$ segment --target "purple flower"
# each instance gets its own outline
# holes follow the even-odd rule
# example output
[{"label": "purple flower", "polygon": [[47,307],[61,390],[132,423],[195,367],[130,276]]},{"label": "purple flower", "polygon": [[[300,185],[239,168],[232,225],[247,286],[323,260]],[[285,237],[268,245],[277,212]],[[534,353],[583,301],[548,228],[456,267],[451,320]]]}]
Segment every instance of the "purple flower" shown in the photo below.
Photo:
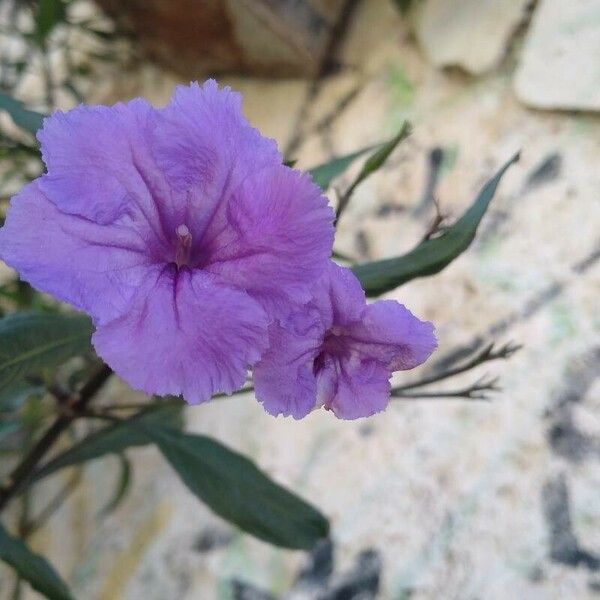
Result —
[{"label": "purple flower", "polygon": [[5,226],[0,233],[0,256],[32,285],[90,314],[97,328],[92,340],[99,355],[132,386],[156,394],[182,394],[189,403],[202,402],[218,391],[231,392],[243,385],[247,370],[261,357],[268,344],[268,324],[290,310],[288,304],[309,301],[309,285],[325,271],[333,242],[333,214],[317,187],[308,178],[284,166],[274,142],[261,136],[241,115],[241,96],[210,81],[177,89],[168,107],[156,110],[141,98],[111,107],[82,107],[47,118],[38,135],[47,172],[12,199]]},{"label": "purple flower", "polygon": [[391,376],[394,371],[410,369],[424,362],[437,346],[433,325],[419,320],[402,305],[394,301],[378,301],[368,306],[363,290],[351,271],[330,263],[330,268],[316,287],[313,300],[270,326],[270,346],[254,370],[254,382],[257,397],[270,414],[290,415],[298,419],[304,417],[315,407],[322,406],[333,411],[338,418],[353,419],[369,416],[385,409],[389,401]]}]

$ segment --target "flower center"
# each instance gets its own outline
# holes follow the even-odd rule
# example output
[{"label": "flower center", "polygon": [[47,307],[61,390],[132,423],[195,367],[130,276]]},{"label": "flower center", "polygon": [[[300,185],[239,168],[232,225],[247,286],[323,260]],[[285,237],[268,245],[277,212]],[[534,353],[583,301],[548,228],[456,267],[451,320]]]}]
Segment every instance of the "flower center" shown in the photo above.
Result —
[{"label": "flower center", "polygon": [[321,350],[315,359],[313,365],[313,370],[316,373],[322,369],[327,359],[330,358],[340,359],[349,356],[351,349],[348,344],[344,329],[340,327],[334,326],[325,334],[321,347]]},{"label": "flower center", "polygon": [[180,224],[176,229],[177,240],[176,241],[176,247],[175,262],[178,269],[189,264],[192,241],[192,236],[188,228],[185,224]]}]

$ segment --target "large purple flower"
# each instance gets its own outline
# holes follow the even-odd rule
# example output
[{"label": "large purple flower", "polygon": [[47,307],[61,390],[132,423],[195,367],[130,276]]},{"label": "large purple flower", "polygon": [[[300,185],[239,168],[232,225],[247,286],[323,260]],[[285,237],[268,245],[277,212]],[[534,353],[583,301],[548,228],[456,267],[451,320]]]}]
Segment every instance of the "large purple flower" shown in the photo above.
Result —
[{"label": "large purple flower", "polygon": [[344,420],[366,417],[385,409],[389,401],[391,376],[394,371],[410,369],[424,362],[437,346],[432,324],[418,319],[402,305],[394,301],[378,301],[368,306],[363,290],[351,271],[330,263],[330,268],[315,287],[313,299],[270,326],[270,346],[254,370],[254,382],[257,397],[270,414],[290,415],[298,419],[307,415],[313,408],[322,405]]},{"label": "large purple flower", "polygon": [[202,402],[220,390],[229,393],[242,385],[248,368],[258,361],[268,344],[268,324],[290,310],[288,304],[308,301],[310,284],[325,271],[333,240],[332,212],[316,186],[306,177],[282,165],[282,159],[274,142],[261,136],[241,115],[241,97],[211,80],[202,86],[178,87],[168,107],[157,110],[141,99],[109,107],[82,107],[47,118],[38,135],[47,172],[12,199],[5,226],[0,232],[0,256],[32,285],[90,314],[97,328],[92,340],[99,355],[132,386],[156,394],[182,394],[191,403]]}]

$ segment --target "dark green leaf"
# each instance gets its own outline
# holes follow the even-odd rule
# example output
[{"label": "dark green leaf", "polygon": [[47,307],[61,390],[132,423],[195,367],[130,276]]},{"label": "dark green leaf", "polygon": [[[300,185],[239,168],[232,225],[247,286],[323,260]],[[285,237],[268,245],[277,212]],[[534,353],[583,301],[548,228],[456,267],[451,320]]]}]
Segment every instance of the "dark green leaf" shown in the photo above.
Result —
[{"label": "dark green leaf", "polygon": [[35,111],[25,108],[23,104],[19,101],[6,94],[0,92],[0,110],[7,111],[13,121],[17,126],[33,135],[40,129],[45,115]]},{"label": "dark green leaf", "polygon": [[330,184],[335,178],[343,173],[352,163],[355,160],[367,152],[371,151],[376,146],[369,146],[344,156],[334,158],[326,163],[312,168],[308,171],[311,175],[314,182],[326,192]]},{"label": "dark green leaf", "polygon": [[37,10],[35,15],[36,37],[38,43],[43,44],[48,36],[57,25],[65,20],[66,12],[66,6],[63,0],[38,0]]},{"label": "dark green leaf", "polygon": [[486,183],[472,205],[456,223],[447,229],[438,237],[423,242],[406,255],[356,266],[352,270],[360,281],[368,296],[376,296],[393,289],[415,278],[433,275],[443,269],[468,248],[475,236],[478,225],[484,215],[501,179],[508,168],[519,159],[518,153],[506,163],[493,178]]},{"label": "dark green leaf", "polygon": [[72,315],[53,313],[15,313],[0,320],[0,392],[8,388],[28,375],[48,367],[57,366],[72,357],[91,351],[90,341],[93,327],[89,318],[82,315]]},{"label": "dark green leaf", "polygon": [[112,513],[121,503],[126,496],[131,486],[132,472],[132,467],[130,462],[124,454],[120,454],[116,457],[119,459],[120,470],[118,482],[112,499],[101,509],[100,514],[101,517],[105,517]]},{"label": "dark green leaf", "polygon": [[111,454],[119,454],[128,448],[147,445],[151,443],[144,431],[132,426],[138,421],[142,424],[165,424],[175,428],[180,420],[183,406],[183,401],[179,404],[171,404],[147,410],[121,422],[110,425],[91,434],[46,464],[34,476],[32,480],[36,481],[48,476],[63,468],[76,465]]},{"label": "dark green leaf", "polygon": [[73,598],[66,585],[51,565],[41,556],[34,553],[19,539],[12,536],[0,524],[0,559],[8,564],[25,580],[36,590],[51,600],[72,600]]},{"label": "dark green leaf", "polygon": [[221,517],[233,523],[246,532],[277,546],[299,549],[310,549],[318,540],[327,536],[329,528],[328,521],[319,511],[270,479],[247,458],[229,449],[207,436],[188,434],[153,426],[145,429],[189,489]]}]

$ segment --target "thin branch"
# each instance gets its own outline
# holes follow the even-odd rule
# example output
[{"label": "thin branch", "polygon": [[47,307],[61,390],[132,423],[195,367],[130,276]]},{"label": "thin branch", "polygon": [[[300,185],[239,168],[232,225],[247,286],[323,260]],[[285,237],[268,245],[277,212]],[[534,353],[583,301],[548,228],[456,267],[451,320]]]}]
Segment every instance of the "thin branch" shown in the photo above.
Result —
[{"label": "thin branch", "polygon": [[496,360],[507,359],[520,349],[522,346],[510,342],[495,350],[495,343],[492,342],[472,358],[463,365],[423,379],[410,383],[392,388],[392,395],[397,396],[399,392],[422,387],[450,378],[468,371],[484,363]]},{"label": "thin branch", "polygon": [[39,462],[53,446],[58,439],[69,426],[79,413],[83,412],[112,374],[112,370],[104,364],[88,381],[83,387],[80,392],[73,395],[68,402],[63,405],[63,410],[49,428],[7,478],[0,489],[0,512],[4,509],[8,502],[26,485]]},{"label": "thin branch", "polygon": [[444,230],[444,225],[447,220],[447,216],[442,213],[440,207],[438,199],[434,197],[433,201],[436,213],[436,214],[424,235],[421,241],[422,242],[428,241],[434,236]]},{"label": "thin branch", "polygon": [[483,377],[469,387],[456,390],[444,390],[429,392],[421,392],[409,393],[392,390],[392,397],[396,399],[464,399],[482,401],[490,401],[489,392],[496,392],[502,389],[497,385],[498,378],[491,379]]}]

